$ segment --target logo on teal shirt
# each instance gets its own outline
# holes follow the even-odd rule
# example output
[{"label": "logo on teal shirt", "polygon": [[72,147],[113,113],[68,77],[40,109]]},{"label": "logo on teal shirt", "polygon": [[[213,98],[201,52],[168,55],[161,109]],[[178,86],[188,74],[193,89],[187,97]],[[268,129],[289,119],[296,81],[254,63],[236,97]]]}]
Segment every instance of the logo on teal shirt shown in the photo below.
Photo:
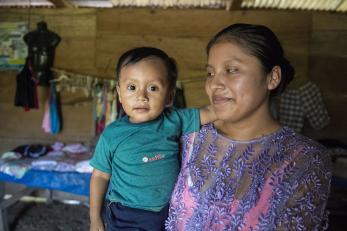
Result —
[{"label": "logo on teal shirt", "polygon": [[142,160],[144,163],[156,161],[164,158],[166,156],[163,154],[158,154],[153,157],[144,156],[142,159]]}]

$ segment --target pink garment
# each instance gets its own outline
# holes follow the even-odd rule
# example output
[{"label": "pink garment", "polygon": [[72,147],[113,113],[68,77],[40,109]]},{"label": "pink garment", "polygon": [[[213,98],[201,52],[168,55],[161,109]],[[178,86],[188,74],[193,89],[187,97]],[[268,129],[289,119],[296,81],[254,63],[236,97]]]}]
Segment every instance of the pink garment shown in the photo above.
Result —
[{"label": "pink garment", "polygon": [[44,115],[42,123],[42,127],[44,131],[44,132],[49,133],[51,133],[52,130],[51,129],[50,117],[49,100],[46,100],[45,104],[45,108]]},{"label": "pink garment", "polygon": [[182,166],[171,198],[169,214],[165,224],[167,231],[227,231],[300,230],[327,230],[327,213],[325,209],[329,191],[331,175],[331,169],[330,156],[324,147],[308,138],[296,133],[291,129],[287,127],[282,128],[275,132],[249,141],[239,141],[230,139],[218,133],[213,124],[203,125],[199,132],[186,135],[182,137]]}]

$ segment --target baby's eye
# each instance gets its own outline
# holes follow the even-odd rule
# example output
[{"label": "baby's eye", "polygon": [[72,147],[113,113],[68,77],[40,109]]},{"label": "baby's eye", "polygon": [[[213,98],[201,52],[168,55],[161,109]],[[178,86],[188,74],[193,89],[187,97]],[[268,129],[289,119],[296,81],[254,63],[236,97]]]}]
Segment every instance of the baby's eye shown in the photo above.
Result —
[{"label": "baby's eye", "polygon": [[214,76],[214,73],[210,72],[207,72],[207,78],[210,78]]},{"label": "baby's eye", "polygon": [[148,91],[157,91],[158,89],[158,87],[153,85],[154,86],[149,86],[148,89]]},{"label": "baby's eye", "polygon": [[136,89],[135,85],[127,85],[127,90],[134,91]]}]

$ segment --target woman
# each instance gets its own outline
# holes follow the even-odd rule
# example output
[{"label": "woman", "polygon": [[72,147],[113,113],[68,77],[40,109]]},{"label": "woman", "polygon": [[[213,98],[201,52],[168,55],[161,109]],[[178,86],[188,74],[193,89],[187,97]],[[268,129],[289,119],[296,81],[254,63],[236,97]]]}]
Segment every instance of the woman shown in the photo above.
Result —
[{"label": "woman", "polygon": [[293,78],[294,70],[284,56],[283,50],[275,34],[266,26],[243,24],[234,24],[220,31],[208,44],[207,51],[208,56],[206,90],[214,110],[219,120],[211,124],[206,125],[197,133],[193,133],[183,137],[183,157],[182,168],[172,196],[169,216],[166,222],[166,230],[321,230],[327,227],[327,216],[325,209],[329,191],[331,178],[330,157],[322,146],[306,137],[296,133],[288,127],[282,127],[270,114],[270,101],[272,97],[281,93]]}]

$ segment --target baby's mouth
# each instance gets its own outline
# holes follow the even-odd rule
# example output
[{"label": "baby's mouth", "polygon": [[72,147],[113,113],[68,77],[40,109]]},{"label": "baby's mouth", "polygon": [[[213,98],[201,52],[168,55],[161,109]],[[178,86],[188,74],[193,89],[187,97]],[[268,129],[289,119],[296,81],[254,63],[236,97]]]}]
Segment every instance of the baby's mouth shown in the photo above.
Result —
[{"label": "baby's mouth", "polygon": [[141,106],[137,106],[139,107],[134,107],[133,109],[134,111],[139,113],[148,112],[149,111],[149,107]]}]

